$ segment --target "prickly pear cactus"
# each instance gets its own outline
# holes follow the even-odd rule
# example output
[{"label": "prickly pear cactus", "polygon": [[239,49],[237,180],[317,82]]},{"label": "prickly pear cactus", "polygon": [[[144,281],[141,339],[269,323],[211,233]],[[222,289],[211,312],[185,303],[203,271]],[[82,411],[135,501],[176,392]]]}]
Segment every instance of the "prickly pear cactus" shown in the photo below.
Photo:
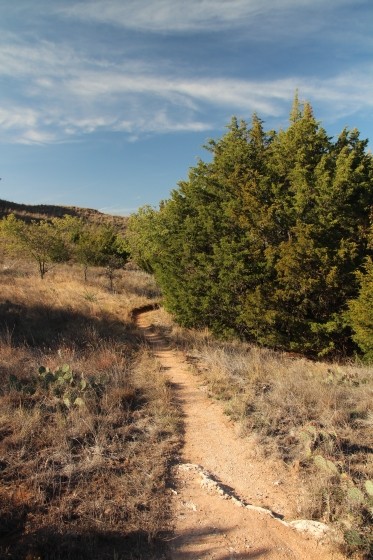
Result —
[{"label": "prickly pear cactus", "polygon": [[50,394],[67,409],[69,409],[73,406],[84,407],[85,403],[83,396],[87,390],[92,389],[96,392],[94,382],[90,383],[81,375],[76,374],[73,372],[68,364],[64,364],[52,372],[49,368],[42,366],[38,368],[38,376],[43,388],[47,389]]},{"label": "prickly pear cactus", "polygon": [[368,495],[368,496],[373,498],[373,481],[369,480],[366,480],[365,483],[365,490]]},{"label": "prickly pear cactus", "polygon": [[365,500],[364,495],[360,489],[356,487],[349,487],[346,494],[347,495],[347,499],[354,504],[357,505],[364,503]]},{"label": "prickly pear cactus", "polygon": [[339,472],[335,464],[331,461],[327,459],[320,455],[317,455],[313,457],[314,464],[319,468],[319,469],[332,475],[339,475]]}]

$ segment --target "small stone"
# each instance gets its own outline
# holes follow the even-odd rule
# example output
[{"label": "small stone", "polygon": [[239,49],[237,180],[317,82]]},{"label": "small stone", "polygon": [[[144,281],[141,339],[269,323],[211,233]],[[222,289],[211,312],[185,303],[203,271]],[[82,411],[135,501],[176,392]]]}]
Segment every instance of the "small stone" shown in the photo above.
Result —
[{"label": "small stone", "polygon": [[240,507],[244,507],[244,505],[241,500],[240,500],[237,498],[233,496],[232,495],[231,500],[236,506]]},{"label": "small stone", "polygon": [[184,504],[186,508],[191,509],[193,511],[197,511],[197,506],[192,502],[185,502]]},{"label": "small stone", "polygon": [[315,538],[320,539],[324,537],[330,530],[329,526],[323,523],[317,521],[311,520],[295,520],[288,523],[289,526],[293,527],[296,531],[307,533],[311,535]]},{"label": "small stone", "polygon": [[273,515],[271,511],[265,508],[260,507],[258,506],[254,506],[249,504],[245,506],[246,508],[246,509],[258,512],[258,513],[262,513],[269,516],[273,517]]}]

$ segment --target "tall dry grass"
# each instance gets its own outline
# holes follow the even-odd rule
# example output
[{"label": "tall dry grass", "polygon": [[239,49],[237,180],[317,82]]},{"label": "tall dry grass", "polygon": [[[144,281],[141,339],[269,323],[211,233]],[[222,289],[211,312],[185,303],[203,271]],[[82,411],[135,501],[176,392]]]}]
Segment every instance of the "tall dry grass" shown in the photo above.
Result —
[{"label": "tall dry grass", "polygon": [[75,267],[60,267],[41,281],[24,262],[0,271],[0,558],[27,560],[161,558],[167,555],[163,537],[171,528],[170,495],[166,487],[169,464],[178,443],[179,420],[168,384],[160,373],[159,366],[141,344],[141,339],[130,320],[132,309],[153,301],[158,292],[150,276],[134,271],[119,272],[115,281],[116,293],[108,292],[104,271],[90,271],[89,282],[84,284],[82,271]]},{"label": "tall dry grass", "polygon": [[206,331],[184,330],[174,324],[166,312],[161,309],[154,316],[154,323],[176,344],[186,350],[190,361],[213,397],[223,401],[226,413],[241,423],[243,435],[255,433],[266,453],[278,455],[290,468],[299,470],[300,482],[308,487],[308,498],[303,505],[303,516],[335,524],[344,535],[344,551],[370,559],[373,552],[372,522],[373,518],[373,368],[352,362],[343,364],[314,362],[298,356],[277,352],[238,342],[224,343],[216,340]]}]

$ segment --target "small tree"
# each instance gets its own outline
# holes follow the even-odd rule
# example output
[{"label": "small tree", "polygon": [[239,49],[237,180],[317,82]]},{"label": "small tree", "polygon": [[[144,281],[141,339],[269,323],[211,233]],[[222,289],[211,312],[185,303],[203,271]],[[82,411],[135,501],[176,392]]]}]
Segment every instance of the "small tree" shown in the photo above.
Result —
[{"label": "small tree", "polygon": [[74,242],[74,256],[78,263],[83,266],[84,274],[84,280],[87,281],[88,268],[91,266],[97,266],[98,256],[99,250],[96,233],[93,226],[88,224],[84,224],[77,237]]},{"label": "small tree", "polygon": [[126,235],[126,241],[131,253],[131,257],[138,266],[143,270],[151,274],[154,273],[154,261],[157,255],[159,240],[159,232],[157,226],[157,221],[159,214],[157,210],[147,205],[139,209],[137,213],[130,216],[127,224]]},{"label": "small tree", "polygon": [[[207,147],[212,156],[209,162],[199,161],[158,210],[146,207],[130,218],[127,231],[128,243],[135,261],[154,274],[162,290],[164,304],[180,323],[189,327],[207,327],[219,335],[229,336],[233,333],[267,346],[324,355],[351,352],[351,332],[344,320],[347,302],[358,296],[359,284],[356,271],[361,270],[367,256],[367,233],[373,200],[373,158],[367,151],[367,140],[360,140],[358,130],[344,131],[335,142],[315,118],[310,103],[300,104],[296,93],[288,129],[264,132],[261,119],[254,115],[250,126],[233,118],[226,133],[219,140],[209,140]],[[368,293],[368,274],[364,279],[364,298]]]},{"label": "small tree", "polygon": [[113,283],[115,275],[115,271],[123,267],[128,260],[129,254],[124,240],[111,226],[101,226],[99,238],[101,242],[101,250],[98,256],[99,265],[104,266],[106,271],[106,275],[109,281],[110,290],[113,291]]},{"label": "small tree", "polygon": [[129,254],[122,239],[113,227],[105,225],[84,224],[78,233],[75,240],[74,251],[76,260],[83,266],[85,280],[87,280],[87,272],[89,266],[103,266],[106,270],[106,274],[109,280],[110,288],[113,291],[113,282],[116,269],[122,268],[127,261]]},{"label": "small tree", "polygon": [[65,262],[69,257],[69,253],[68,246],[57,226],[57,218],[49,222],[44,220],[27,223],[18,219],[12,214],[2,220],[1,225],[1,231],[8,243],[9,249],[16,253],[21,251],[28,255],[37,263],[40,276],[42,280],[46,273],[57,263]]}]

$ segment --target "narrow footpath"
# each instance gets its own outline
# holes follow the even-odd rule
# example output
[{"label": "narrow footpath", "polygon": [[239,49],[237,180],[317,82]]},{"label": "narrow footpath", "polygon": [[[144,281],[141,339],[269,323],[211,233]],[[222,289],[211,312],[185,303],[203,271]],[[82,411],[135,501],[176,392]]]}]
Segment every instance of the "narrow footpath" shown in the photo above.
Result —
[{"label": "narrow footpath", "polygon": [[[181,408],[184,424],[183,444],[179,464],[175,466],[175,487],[174,494],[175,530],[174,539],[170,542],[173,560],[211,559],[218,560],[243,559],[294,560],[341,560],[346,558],[328,545],[329,535],[323,533],[323,527],[316,524],[306,524],[307,532],[297,530],[289,523],[300,518],[297,512],[301,498],[296,482],[296,473],[292,474],[280,463],[264,458],[257,451],[254,439],[243,439],[239,435],[237,426],[224,414],[220,405],[208,397],[195,375],[191,373],[184,354],[171,348],[152,325],[152,310],[136,314],[136,321],[174,388],[175,397]],[[318,530],[318,537],[311,535],[310,530]]]}]

